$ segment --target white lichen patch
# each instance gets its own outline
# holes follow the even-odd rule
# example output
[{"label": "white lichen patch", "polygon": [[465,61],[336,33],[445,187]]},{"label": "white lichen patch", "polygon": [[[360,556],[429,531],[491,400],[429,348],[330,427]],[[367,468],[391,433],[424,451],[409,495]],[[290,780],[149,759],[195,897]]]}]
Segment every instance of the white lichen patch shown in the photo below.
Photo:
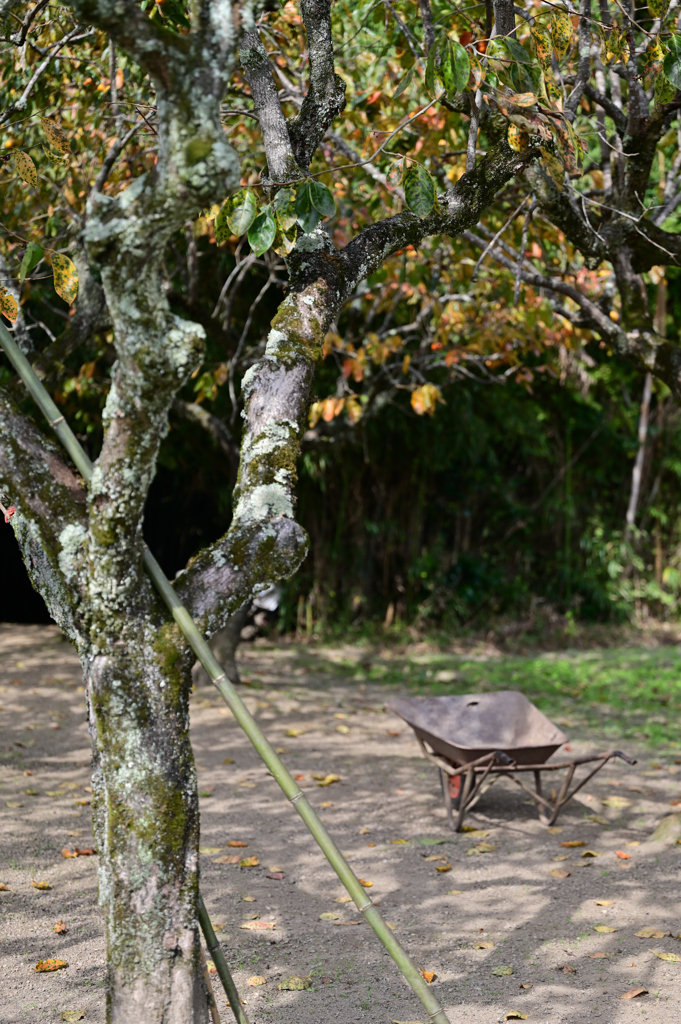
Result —
[{"label": "white lichen patch", "polygon": [[76,575],[76,569],[75,562],[79,552],[87,537],[87,530],[81,524],[70,524],[61,531],[59,538],[61,549],[58,558],[60,568],[67,583],[72,581]]},{"label": "white lichen patch", "polygon": [[282,517],[293,518],[293,507],[287,488],[280,483],[271,483],[257,486],[239,499],[234,514],[235,520],[262,522],[269,519]]},{"label": "white lichen patch", "polygon": [[[278,358],[282,353],[280,346],[282,342],[286,341],[286,335],[282,332],[276,329],[272,329],[269,333],[265,352],[266,356],[274,359]],[[244,381],[247,379],[245,374]]]}]

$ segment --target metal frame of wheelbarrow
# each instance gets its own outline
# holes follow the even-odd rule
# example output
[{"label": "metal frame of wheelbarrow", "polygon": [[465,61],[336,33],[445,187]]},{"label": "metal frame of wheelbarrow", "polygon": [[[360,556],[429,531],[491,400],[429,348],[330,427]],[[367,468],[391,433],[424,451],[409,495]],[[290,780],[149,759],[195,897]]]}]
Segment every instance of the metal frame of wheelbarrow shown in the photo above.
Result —
[{"label": "metal frame of wheelbarrow", "polygon": [[[466,814],[478,800],[484,791],[500,778],[507,777],[526,792],[538,806],[540,823],[549,826],[555,824],[563,808],[588,781],[592,778],[613,758],[618,758],[631,765],[636,765],[636,760],[617,750],[611,750],[604,753],[585,756],[562,762],[521,765],[501,751],[494,751],[462,765],[455,765],[428,748],[425,741],[416,732],[416,737],[425,757],[439,767],[448,825],[455,831],[461,831]],[[565,778],[555,800],[547,799],[542,793],[541,773],[566,770]],[[450,779],[463,776],[463,786],[460,796],[456,824],[453,819],[453,801],[450,789]],[[579,766],[596,763],[595,767],[580,781],[570,788],[576,770]],[[534,772],[535,790],[531,789],[517,774]]]}]

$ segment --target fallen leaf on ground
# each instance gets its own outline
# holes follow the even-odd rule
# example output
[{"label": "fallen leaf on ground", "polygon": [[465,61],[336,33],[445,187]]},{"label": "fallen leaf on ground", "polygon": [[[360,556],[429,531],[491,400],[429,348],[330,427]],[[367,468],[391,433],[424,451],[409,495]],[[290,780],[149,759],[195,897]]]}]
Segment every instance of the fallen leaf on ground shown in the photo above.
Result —
[{"label": "fallen leaf on ground", "polygon": [[270,872],[266,874],[266,878],[273,880],[277,880],[280,881],[284,879],[284,872]]},{"label": "fallen leaf on ground", "polygon": [[561,855],[551,858],[552,862],[560,862],[564,861],[569,860],[570,856],[569,854],[564,854],[566,855]]},{"label": "fallen leaf on ground", "polygon": [[553,868],[550,873],[552,877],[557,878],[566,878],[570,876],[571,872],[558,868]]},{"label": "fallen leaf on ground", "polygon": [[255,867],[259,865],[259,859],[255,856],[243,858],[238,861],[240,867],[245,868]]},{"label": "fallen leaf on ground", "polygon": [[251,987],[259,987],[267,983],[267,979],[263,976],[254,975],[247,979],[246,984]]},{"label": "fallen leaf on ground", "polygon": [[66,790],[53,790],[51,791],[46,791],[46,795],[50,797],[61,797],[65,795]]},{"label": "fallen leaf on ground", "polygon": [[51,889],[51,886],[49,882],[42,880],[33,880],[32,883],[33,887],[37,889],[42,891]]},{"label": "fallen leaf on ground", "polygon": [[527,1020],[529,1015],[516,1010],[512,1010],[507,1012],[504,1019],[507,1020]]},{"label": "fallen leaf on ground", "polygon": [[47,972],[51,972],[66,968],[68,967],[68,962],[59,959],[49,958],[51,959],[40,960],[36,965],[34,971],[40,973]]},{"label": "fallen leaf on ground", "polygon": [[0,891],[13,891],[4,883],[0,883]]},{"label": "fallen leaf on ground", "polygon": [[481,941],[473,944],[473,949],[477,950],[484,949],[490,949],[494,947],[494,943],[489,941]]},{"label": "fallen leaf on ground", "polygon": [[594,926],[594,930],[598,932],[603,934],[608,933],[613,933],[618,930],[608,925],[600,924]]},{"label": "fallen leaf on ground", "polygon": [[631,806],[631,801],[626,798],[618,796],[611,796],[600,801],[605,805],[614,808],[625,808]]},{"label": "fallen leaf on ground", "polygon": [[576,968],[569,964],[564,964],[566,965],[561,965],[558,969],[562,971],[562,973],[567,974],[572,974],[576,973]]},{"label": "fallen leaf on ground", "polygon": [[502,965],[495,967],[492,971],[493,976],[504,977],[511,976],[514,972],[513,967],[509,965]]},{"label": "fallen leaf on ground", "polygon": [[256,902],[258,898],[251,896],[244,896],[243,895],[242,900],[246,902]]},{"label": "fallen leaf on ground", "polygon": [[471,838],[484,839],[489,835],[489,830],[481,829],[476,827],[472,827],[468,826],[468,833]]},{"label": "fallen leaf on ground", "polygon": [[199,852],[203,854],[211,855],[216,854],[220,852],[221,848],[215,847],[211,847],[203,846],[199,848]]},{"label": "fallen leaf on ground", "polygon": [[296,738],[304,734],[307,730],[298,728],[290,728],[286,730],[285,735],[290,738]]},{"label": "fallen leaf on ground", "polygon": [[387,735],[388,735],[395,738],[400,736],[402,734],[398,731],[386,730]]},{"label": "fallen leaf on ground", "polygon": [[78,1021],[85,1018],[85,1010],[69,1010],[61,1013],[61,1020],[67,1022],[73,1022]]},{"label": "fallen leaf on ground", "polygon": [[430,984],[437,979],[437,974],[433,971],[427,971],[422,968],[421,967],[420,972],[428,984]]},{"label": "fallen leaf on ground", "polygon": [[324,912],[319,915],[319,920],[329,921],[334,920],[338,920],[340,916],[335,913],[330,911],[328,912]]},{"label": "fallen leaf on ground", "polygon": [[53,927],[54,932],[58,934],[66,934],[68,929],[65,923],[60,919]]},{"label": "fallen leaf on ground", "polygon": [[334,902],[341,903],[347,903],[352,902],[352,898],[348,895],[341,895],[334,900]]},{"label": "fallen leaf on ground", "polygon": [[589,958],[596,959],[609,959],[612,954],[602,951],[600,951],[592,954],[588,954]]},{"label": "fallen leaf on ground", "polygon": [[29,796],[35,796],[39,795],[39,791],[33,788],[28,788],[24,790],[24,793]]},{"label": "fallen leaf on ground", "polygon": [[533,983],[521,983],[519,986],[520,989],[528,990],[532,988],[533,987]]},{"label": "fallen leaf on ground", "polygon": [[598,906],[609,906],[614,905],[616,901],[608,900],[596,900],[595,903]]},{"label": "fallen leaf on ground", "polygon": [[391,840],[391,844],[396,845],[408,845],[410,841],[401,838],[397,839]]},{"label": "fallen leaf on ground", "polygon": [[336,731],[341,734],[346,735],[350,733],[350,728],[346,725],[340,724],[336,726]]},{"label": "fallen leaf on ground", "polygon": [[565,848],[575,848],[582,847],[586,845],[586,841],[576,840],[568,841],[561,842],[561,846]]},{"label": "fallen leaf on ground", "polygon": [[430,855],[423,858],[425,862],[431,862],[442,861],[446,858],[442,855]]},{"label": "fallen leaf on ground", "polygon": [[225,764],[234,764],[235,762],[234,760],[228,757],[226,757],[223,762]]},{"label": "fallen leaf on ground", "polygon": [[340,777],[335,774],[331,773],[323,777],[317,777],[317,785],[321,787],[325,787],[340,781]]},{"label": "fallen leaf on ground", "polygon": [[367,842],[367,846],[371,848],[376,848],[376,846],[377,844],[373,842],[369,842],[368,844]]},{"label": "fallen leaf on ground", "polygon": [[592,850],[587,850],[582,852],[580,856],[583,858],[596,858],[602,855]]},{"label": "fallen leaf on ground", "polygon": [[656,957],[666,962],[673,963],[681,962],[681,955],[674,953],[667,952],[661,951],[649,950],[649,952],[653,953]]},{"label": "fallen leaf on ground", "polygon": [[405,1021],[407,1020],[401,1020],[391,1019],[391,1024],[422,1024],[422,1022],[413,1020]]},{"label": "fallen leaf on ground", "polygon": [[419,838],[417,842],[421,845],[429,846],[442,845],[451,841],[451,840],[440,839],[426,838]]},{"label": "fallen leaf on ground", "polygon": [[445,873],[451,870],[451,864],[447,863],[445,864],[439,865],[435,868],[438,872]]},{"label": "fallen leaf on ground", "polygon": [[625,844],[628,847],[636,847],[641,845],[641,841],[630,841]]},{"label": "fallen leaf on ground", "polygon": [[608,825],[609,823],[608,819],[602,816],[596,815],[589,815],[589,820],[595,823],[602,825]]},{"label": "fallen leaf on ground", "polygon": [[462,891],[454,889],[448,891],[446,894],[449,895],[456,895],[463,894],[463,891]]},{"label": "fallen leaf on ground", "polygon": [[18,801],[11,801],[6,801],[6,805],[8,808],[17,809],[23,807],[23,803]]},{"label": "fallen leaf on ground", "polygon": [[300,773],[295,776],[295,781],[299,781],[297,782],[303,781],[305,777],[304,774]]},{"label": "fallen leaf on ground", "polygon": [[224,855],[213,860],[213,864],[238,864],[240,859],[238,855]]},{"label": "fallen leaf on ground", "polygon": [[213,961],[207,958],[205,966],[209,974],[217,974],[217,969]]},{"label": "fallen leaf on ground", "polygon": [[321,803],[320,807],[325,809],[333,806],[333,802],[327,801]]},{"label": "fallen leaf on ground", "polygon": [[248,843],[241,841],[233,840],[227,842],[226,846],[233,848],[246,848],[248,845]]},{"label": "fallen leaf on ground", "polygon": [[489,843],[481,842],[470,848],[467,852],[467,856],[474,856],[492,852],[494,851],[495,847]]},{"label": "fallen leaf on ground", "polygon": [[298,991],[310,988],[312,984],[312,980],[310,976],[305,977],[293,976],[279,981],[277,988],[281,991]]},{"label": "fallen leaf on ground", "polygon": [[630,854],[617,850],[619,851],[615,851],[617,857],[623,860],[627,860],[630,859]]},{"label": "fallen leaf on ground", "polygon": [[397,926],[395,923],[393,923],[386,921],[386,926],[390,928],[391,930],[395,930]]},{"label": "fallen leaf on ground", "polygon": [[644,995],[648,994],[648,990],[643,987],[637,987],[631,989],[620,997],[622,999],[630,999],[638,997]]},{"label": "fallen leaf on ground", "polygon": [[559,834],[563,832],[563,827],[557,826],[553,826],[546,829],[549,834]]},{"label": "fallen leaf on ground", "polygon": [[276,748],[275,749],[275,753],[276,753],[280,755],[289,753],[287,749],[283,747],[278,747]]},{"label": "fallen leaf on ground", "polygon": [[372,887],[374,882],[366,880],[360,878],[358,880],[363,887],[368,888]]},{"label": "fallen leaf on ground", "polygon": [[663,931],[655,929],[651,927],[647,927],[642,929],[635,933],[635,936],[641,938],[660,938],[664,937],[666,933]]},{"label": "fallen leaf on ground", "polygon": [[240,928],[246,930],[259,931],[274,930],[275,926],[275,922],[269,922],[258,920],[252,920],[244,922],[240,926]]},{"label": "fallen leaf on ground", "polygon": [[359,830],[359,834],[362,835],[370,834],[371,829],[365,828],[363,828]]}]

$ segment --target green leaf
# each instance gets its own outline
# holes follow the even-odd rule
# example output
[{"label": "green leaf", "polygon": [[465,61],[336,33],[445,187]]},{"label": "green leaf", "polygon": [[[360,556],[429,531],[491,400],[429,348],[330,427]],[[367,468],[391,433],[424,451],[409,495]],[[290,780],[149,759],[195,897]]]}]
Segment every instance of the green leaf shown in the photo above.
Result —
[{"label": "green leaf", "polygon": [[426,65],[425,78],[426,89],[431,97],[436,96],[435,75],[435,62],[438,49],[437,42],[431,46],[428,56]]},{"label": "green leaf", "polygon": [[393,100],[397,98],[406,90],[411,86],[414,77],[415,65],[413,65],[407,72],[399,84],[393,96]]},{"label": "green leaf", "polygon": [[257,212],[257,199],[251,189],[242,189],[233,196],[227,199],[223,205],[215,221],[215,229],[216,241],[220,244],[225,241],[233,234],[239,236],[246,233],[255,219]]},{"label": "green leaf", "polygon": [[676,88],[681,88],[681,37],[673,34],[667,41],[668,52],[664,59],[663,66],[663,70],[666,77]]},{"label": "green leaf", "polygon": [[510,36],[505,39],[506,47],[513,59],[519,63],[530,64],[532,63],[532,59],[522,44],[518,43],[517,40]]},{"label": "green leaf", "polygon": [[37,243],[30,243],[27,248],[22,259],[19,276],[20,282],[23,282],[27,276],[41,260],[44,254],[43,248]]},{"label": "green leaf", "polygon": [[319,222],[321,218],[321,214],[312,202],[312,198],[311,181],[306,181],[298,188],[295,202],[295,206],[298,222],[306,234],[312,232]]},{"label": "green leaf", "polygon": [[663,104],[671,102],[675,99],[677,88],[667,77],[664,73],[660,73],[655,79],[654,89],[655,99],[658,104]]},{"label": "green leaf", "polygon": [[419,217],[426,217],[433,208],[435,200],[435,185],[430,175],[421,165],[415,164],[407,171],[404,180],[404,187],[406,203],[410,210]]},{"label": "green leaf", "polygon": [[310,196],[313,207],[324,217],[330,217],[334,215],[336,211],[336,205],[333,195],[328,187],[321,182],[315,181],[310,181]]},{"label": "green leaf", "polygon": [[667,5],[666,0],[648,0],[648,6],[650,14],[653,18],[661,18],[666,11]]},{"label": "green leaf", "polygon": [[464,47],[458,42],[448,41],[447,47],[441,63],[441,72],[445,89],[450,93],[460,93],[466,88],[470,74],[470,62],[468,54]]},{"label": "green leaf", "polygon": [[285,233],[290,232],[297,222],[297,216],[295,204],[295,194],[292,188],[281,189],[277,194],[273,204],[276,218],[280,228]]},{"label": "green leaf", "polygon": [[248,240],[255,255],[260,256],[264,254],[273,244],[276,233],[276,222],[269,208],[267,208],[260,213],[255,219],[248,230]]}]

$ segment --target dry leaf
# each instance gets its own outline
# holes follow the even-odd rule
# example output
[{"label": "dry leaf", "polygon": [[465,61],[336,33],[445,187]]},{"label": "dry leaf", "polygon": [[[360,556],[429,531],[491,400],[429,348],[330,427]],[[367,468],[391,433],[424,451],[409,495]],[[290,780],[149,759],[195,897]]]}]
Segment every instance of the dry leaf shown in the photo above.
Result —
[{"label": "dry leaf", "polygon": [[341,895],[334,900],[334,902],[341,903],[347,903],[352,902],[352,898],[348,895]]},{"label": "dry leaf", "polygon": [[269,922],[258,920],[250,920],[241,924],[240,928],[245,930],[260,931],[274,930],[275,926],[275,922]]},{"label": "dry leaf", "polygon": [[60,919],[53,927],[54,932],[58,934],[66,934],[68,929],[64,922]]},{"label": "dry leaf", "polygon": [[528,1019],[529,1014],[524,1014],[519,1011],[513,1010],[507,1012],[504,1019],[507,1020],[524,1020]]},{"label": "dry leaf", "polygon": [[327,921],[338,920],[340,916],[330,911],[328,912],[324,912],[319,916],[319,920],[323,920]]},{"label": "dry leaf", "polygon": [[68,139],[63,130],[59,125],[47,118],[41,116],[40,118],[46,137],[54,149],[63,154],[69,153],[70,149]]},{"label": "dry leaf", "polygon": [[440,865],[437,866],[436,869],[438,872],[445,873],[451,870],[451,864],[447,863],[446,864]]},{"label": "dry leaf", "polygon": [[80,799],[74,801],[77,807],[78,806],[89,806],[91,802],[89,799]]},{"label": "dry leaf", "polygon": [[225,764],[234,764],[235,762],[234,760],[228,757],[226,757],[223,762]]},{"label": "dry leaf", "polygon": [[463,894],[463,891],[462,891],[454,889],[448,891],[446,894],[449,895],[456,895]]},{"label": "dry leaf", "polygon": [[346,725],[340,724],[336,726],[336,731],[344,735],[348,735],[350,732],[350,728]]},{"label": "dry leaf", "polygon": [[392,845],[408,845],[410,841],[400,838],[399,839],[395,839],[390,841]]},{"label": "dry leaf", "polygon": [[532,988],[533,987],[533,983],[521,983],[519,986],[520,989],[528,990]]},{"label": "dry leaf", "polygon": [[202,846],[198,849],[201,854],[212,855],[216,854],[220,852],[221,848],[215,847]]},{"label": "dry leaf", "polygon": [[387,735],[388,735],[395,738],[400,736],[402,734],[398,731],[386,730]]},{"label": "dry leaf", "polygon": [[58,959],[52,958],[38,961],[35,967],[35,972],[42,973],[52,972],[69,967],[68,966],[68,962]]},{"label": "dry leaf", "polygon": [[395,923],[393,923],[386,921],[385,923],[387,927],[388,927],[392,930],[395,930],[397,926]]},{"label": "dry leaf", "polygon": [[629,860],[630,858],[630,854],[617,850],[619,851],[615,851],[617,857],[621,859],[622,860]]},{"label": "dry leaf", "polygon": [[239,867],[246,868],[256,867],[260,864],[258,857],[253,856],[238,860]]},{"label": "dry leaf", "polygon": [[74,1022],[85,1018],[85,1010],[70,1010],[61,1012],[61,1020],[67,1022]]},{"label": "dry leaf", "polygon": [[227,846],[233,848],[246,848],[248,845],[248,843],[241,841],[231,840],[233,841],[228,841]]},{"label": "dry leaf", "polygon": [[430,984],[437,979],[437,974],[433,971],[427,971],[422,968],[421,967],[420,972],[428,984]]},{"label": "dry leaf", "polygon": [[281,871],[273,871],[266,874],[266,878],[273,880],[277,880],[280,881],[284,879],[284,873]]},{"label": "dry leaf", "polygon": [[46,795],[53,798],[60,797],[64,796],[66,792],[65,790],[54,790],[50,791],[46,791]]},{"label": "dry leaf", "polygon": [[259,987],[267,983],[267,979],[263,976],[254,975],[247,979],[246,984],[251,987]]},{"label": "dry leaf", "polygon": [[489,941],[481,941],[473,944],[473,949],[477,950],[484,949],[490,949],[494,947],[494,943]]},{"label": "dry leaf", "polygon": [[553,826],[546,829],[549,834],[559,834],[564,831],[563,827],[559,826]]},{"label": "dry leaf", "polygon": [[581,853],[581,858],[596,858],[602,855],[592,850],[586,850]]},{"label": "dry leaf", "polygon": [[643,987],[637,987],[630,990],[624,994],[619,998],[624,999],[630,999],[638,997],[644,995],[648,994],[648,990]]},{"label": "dry leaf", "polygon": [[320,807],[323,808],[328,808],[333,806],[333,802],[327,801],[321,803]]},{"label": "dry leaf", "polygon": [[635,933],[636,937],[643,938],[660,938],[664,937],[667,933],[666,932],[649,927],[642,929]]},{"label": "dry leaf", "polygon": [[654,954],[653,955],[662,960],[666,962],[673,963],[681,962],[681,955],[674,953],[659,951],[651,950],[648,951]]},{"label": "dry leaf", "polygon": [[369,888],[373,886],[373,882],[371,881],[365,880],[360,878],[358,880],[361,885],[366,888]]},{"label": "dry leaf", "polygon": [[214,859],[213,862],[215,864],[238,864],[240,859],[238,855],[224,855]]},{"label": "dry leaf", "polygon": [[485,853],[493,852],[495,848],[492,844],[483,842],[477,844],[469,849],[467,852],[467,856],[476,856]]},{"label": "dry leaf", "polygon": [[561,855],[551,858],[552,862],[560,862],[565,861],[570,859],[570,854],[565,854],[567,855]]},{"label": "dry leaf", "polygon": [[598,900],[594,902],[598,906],[609,906],[614,905],[616,901],[608,900]]},{"label": "dry leaf", "polygon": [[575,848],[582,847],[586,845],[586,841],[575,840],[567,841],[561,842],[561,846],[565,848]]},{"label": "dry leaf", "polygon": [[443,855],[430,855],[423,858],[424,862],[431,862],[442,861],[445,859]]},{"label": "dry leaf", "polygon": [[559,967],[558,969],[562,971],[562,973],[567,974],[572,974],[576,973],[576,968],[570,964],[566,964]]},{"label": "dry leaf", "polygon": [[321,787],[326,787],[336,782],[340,782],[340,777],[335,774],[331,773],[322,778],[318,778],[317,785]]},{"label": "dry leaf", "polygon": [[49,882],[42,880],[37,881],[33,879],[32,883],[33,887],[39,890],[50,890],[51,886]]},{"label": "dry leaf", "polygon": [[359,834],[362,835],[370,834],[371,829],[365,828],[363,828],[359,830]]},{"label": "dry leaf", "polygon": [[503,977],[511,976],[514,972],[513,966],[508,965],[501,965],[492,969],[492,973],[494,976]]},{"label": "dry leaf", "polygon": [[618,930],[608,925],[599,924],[594,926],[594,930],[598,932],[603,934],[608,933],[613,933]]},{"label": "dry leaf", "polygon": [[13,891],[4,883],[0,883],[0,891]]},{"label": "dry leaf", "polygon": [[312,980],[310,976],[304,977],[293,976],[279,982],[277,988],[281,991],[298,991],[310,988],[312,984]]},{"label": "dry leaf", "polygon": [[601,801],[603,805],[618,809],[622,809],[631,806],[631,801],[623,797],[617,796],[610,796]]},{"label": "dry leaf", "polygon": [[78,290],[78,275],[74,263],[65,254],[52,253],[50,259],[53,270],[53,280],[55,291],[67,304],[72,305],[76,298]]},{"label": "dry leaf", "polygon": [[570,876],[571,872],[558,868],[553,868],[550,873],[552,877],[557,878],[566,878]]},{"label": "dry leaf", "polygon": [[307,730],[303,728],[290,728],[286,730],[285,736],[292,738],[296,738],[302,735],[304,735]]},{"label": "dry leaf", "polygon": [[467,825],[463,825],[460,830],[460,832],[465,833],[469,833],[479,831],[478,826]]},{"label": "dry leaf", "polygon": [[588,954],[589,958],[596,959],[609,959],[611,955],[606,952],[600,951],[593,954]]}]

